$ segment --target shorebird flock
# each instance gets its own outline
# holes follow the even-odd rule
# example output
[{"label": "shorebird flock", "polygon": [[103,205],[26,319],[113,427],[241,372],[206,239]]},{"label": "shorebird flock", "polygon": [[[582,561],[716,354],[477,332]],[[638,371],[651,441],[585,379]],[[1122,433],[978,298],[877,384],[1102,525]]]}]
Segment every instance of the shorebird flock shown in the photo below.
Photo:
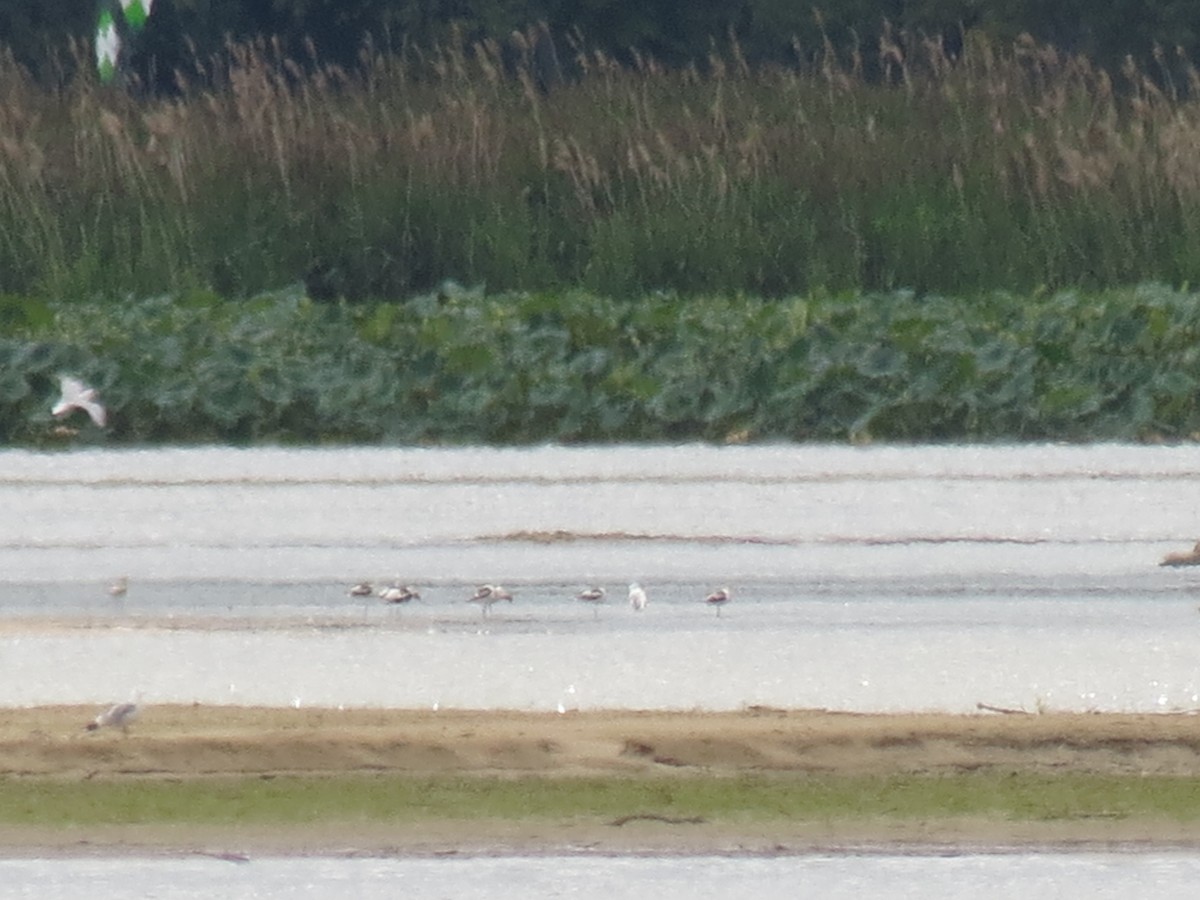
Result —
[{"label": "shorebird flock", "polygon": [[[421,598],[420,592],[410,585],[405,584],[398,578],[376,591],[372,582],[364,580],[353,584],[345,590],[350,597],[365,598],[376,596],[386,604],[396,607]],[[484,583],[477,586],[472,594],[466,598],[467,602],[479,604],[482,617],[489,618],[492,605],[500,601],[513,602],[515,594],[498,584]],[[607,602],[608,592],[604,586],[594,585],[583,589],[574,595],[574,599],[591,606],[595,618],[599,619],[600,607]],[[628,585],[628,604],[633,612],[642,612],[648,607],[647,591],[637,581]],[[733,599],[730,587],[720,587],[702,599],[706,605],[715,608],[717,616],[721,616],[721,608]]]}]

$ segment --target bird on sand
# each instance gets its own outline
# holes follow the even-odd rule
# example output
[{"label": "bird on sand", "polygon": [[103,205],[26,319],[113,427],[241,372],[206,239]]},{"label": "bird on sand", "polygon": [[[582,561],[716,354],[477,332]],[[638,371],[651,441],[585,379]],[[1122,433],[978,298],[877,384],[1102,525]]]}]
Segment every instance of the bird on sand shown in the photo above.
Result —
[{"label": "bird on sand", "polygon": [[50,412],[53,416],[61,418],[66,416],[76,409],[85,411],[96,425],[102,428],[106,423],[106,408],[100,403],[97,391],[74,377],[62,375],[60,379],[61,396]]},{"label": "bird on sand", "polygon": [[638,582],[634,582],[629,585],[628,601],[632,609],[639,612],[644,610],[647,604],[648,599],[645,591]]},{"label": "bird on sand", "polygon": [[93,731],[106,727],[113,727],[120,728],[123,733],[128,734],[129,726],[138,719],[140,712],[139,705],[135,702],[128,702],[114,705],[107,710],[101,713],[91,722],[87,724],[86,730]]},{"label": "bird on sand", "polygon": [[1197,542],[1191,551],[1181,552],[1177,551],[1168,553],[1158,565],[1162,566],[1174,567],[1200,565],[1200,542]]},{"label": "bird on sand", "polygon": [[487,617],[491,605],[500,600],[513,601],[513,595],[501,586],[490,584],[482,584],[477,587],[473,596],[469,598],[469,602],[477,602],[482,604],[483,615]]},{"label": "bird on sand", "polygon": [[727,587],[723,587],[714,591],[705,597],[705,602],[710,605],[716,607],[717,616],[720,617],[721,613],[721,607],[731,600],[731,590]]},{"label": "bird on sand", "polygon": [[598,620],[599,605],[605,601],[606,593],[606,589],[600,586],[596,586],[581,591],[574,596],[577,600],[593,604],[594,615]]}]

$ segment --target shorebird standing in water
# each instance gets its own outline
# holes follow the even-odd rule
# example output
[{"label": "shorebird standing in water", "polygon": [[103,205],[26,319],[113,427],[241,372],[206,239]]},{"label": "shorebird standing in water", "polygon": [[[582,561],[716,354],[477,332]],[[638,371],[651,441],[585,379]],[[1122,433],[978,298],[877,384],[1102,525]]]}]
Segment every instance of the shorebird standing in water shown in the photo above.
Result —
[{"label": "shorebird standing in water", "polygon": [[348,596],[360,597],[369,596],[374,593],[373,587],[370,582],[365,581],[354,584],[347,591]]},{"label": "shorebird standing in water", "polygon": [[718,618],[721,614],[721,607],[731,600],[731,590],[727,587],[723,587],[712,592],[705,598],[705,602],[710,605],[715,606]]},{"label": "shorebird standing in water", "polygon": [[1177,567],[1186,566],[1200,565],[1200,542],[1197,542],[1191,551],[1183,552],[1176,551],[1167,554],[1159,564],[1161,566]]},{"label": "shorebird standing in water", "polygon": [[632,609],[639,612],[644,610],[647,604],[648,600],[646,593],[638,582],[632,582],[629,587],[628,601]]},{"label": "shorebird standing in water", "polygon": [[605,601],[606,591],[604,587],[597,586],[586,589],[576,594],[575,598],[580,601],[587,602],[593,604],[594,617],[598,620],[599,605]]},{"label": "shorebird standing in water", "polygon": [[124,734],[128,735],[129,726],[136,721],[140,714],[139,705],[135,702],[128,702],[114,705],[100,714],[91,722],[87,724],[86,730],[95,731],[104,727],[119,727]]},{"label": "shorebird standing in water", "polygon": [[477,587],[473,596],[469,598],[469,602],[477,602],[482,604],[483,616],[488,616],[491,605],[500,600],[513,601],[513,595],[501,586],[489,584],[484,584]]},{"label": "shorebird standing in water", "polygon": [[61,375],[60,380],[61,396],[51,411],[52,415],[60,418],[69,415],[73,410],[78,409],[85,411],[97,426],[103,428],[106,423],[106,409],[99,401],[97,390],[72,377]]},{"label": "shorebird standing in water", "polygon": [[109,586],[107,590],[108,594],[115,598],[120,598],[126,596],[128,589],[128,576],[121,576],[113,581]]},{"label": "shorebird standing in water", "polygon": [[380,590],[378,596],[386,603],[398,610],[400,606],[409,602],[414,599],[420,599],[420,593],[413,587],[400,584],[398,579],[390,585]]}]

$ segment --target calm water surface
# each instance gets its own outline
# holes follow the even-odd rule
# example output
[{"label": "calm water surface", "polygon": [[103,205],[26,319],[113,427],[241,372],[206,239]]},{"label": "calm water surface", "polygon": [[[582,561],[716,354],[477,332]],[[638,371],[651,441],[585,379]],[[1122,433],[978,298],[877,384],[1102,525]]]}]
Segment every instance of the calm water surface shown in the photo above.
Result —
[{"label": "calm water surface", "polygon": [[262,859],[239,865],[204,858],[20,860],[0,861],[5,896],[55,900],[162,897],[191,898],[328,897],[352,892],[360,900],[397,897],[466,900],[520,896],[542,898],[608,898],[647,895],[665,900],[697,900],[738,897],[777,898],[809,897],[830,900],[886,897],[892,900],[938,900],[1019,897],[1023,900],[1151,897],[1161,900],[1193,898],[1200,875],[1200,858],[1174,853],[1046,854],[969,854],[950,856],[833,855],[774,858],[710,857],[559,857],[446,859]]},{"label": "calm water surface", "polygon": [[[1189,710],[1200,706],[1200,569],[1158,568],[1163,553],[1189,548],[1200,535],[1200,453],[1191,447],[642,447],[425,450],[233,450],[220,448],[0,454],[0,705],[107,701],[141,691],[147,701],[539,709],[611,707],[731,709],[750,704],[863,710],[974,709],[977,702],[1034,709]],[[421,587],[423,599],[399,610],[346,596],[351,582],[395,578]],[[517,597],[485,616],[465,598],[480,581],[504,583]],[[640,615],[625,604],[626,584],[635,579],[646,585],[651,605]],[[596,611],[572,598],[590,583],[607,587],[610,601]],[[719,585],[730,585],[735,597],[719,618],[701,599]],[[113,600],[104,587],[120,574],[131,579],[127,597]]]}]

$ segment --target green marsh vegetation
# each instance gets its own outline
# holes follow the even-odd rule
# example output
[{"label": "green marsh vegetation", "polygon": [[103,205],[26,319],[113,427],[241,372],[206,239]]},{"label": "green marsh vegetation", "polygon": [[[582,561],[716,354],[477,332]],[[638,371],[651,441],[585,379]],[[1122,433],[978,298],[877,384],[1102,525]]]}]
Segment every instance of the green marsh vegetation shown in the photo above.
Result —
[{"label": "green marsh vegetation", "polygon": [[981,294],[965,299],[902,291],[794,297],[775,300],[652,293],[626,302],[580,290],[489,294],[447,287],[403,302],[354,305],[315,303],[299,287],[231,302],[201,289],[118,303],[0,298],[0,439],[15,444],[54,446],[50,408],[57,395],[56,372],[73,372],[96,384],[110,410],[110,428],[103,433],[84,423],[76,442],[345,442],[418,444],[708,440],[941,441],[1189,439],[1200,430],[1200,296],[1155,285],[1097,293]]},{"label": "green marsh vegetation", "polygon": [[0,70],[0,441],[51,446],[55,373],[72,371],[96,383],[113,414],[109,432],[82,431],[78,441],[505,443],[598,441],[1186,439],[1200,431],[1200,303],[1188,287],[1200,268],[1200,77],[1190,68],[1184,85],[1128,67],[1113,75],[1029,42],[1001,49],[973,39],[953,61],[935,44],[887,39],[874,63],[884,80],[865,78],[861,59],[827,50],[814,67],[749,68],[733,50],[701,68],[668,71],[645,59],[630,67],[579,49],[579,79],[540,91],[529,62],[505,60],[495,44],[384,54],[365,48],[361,71],[301,66],[260,45],[231,47],[206,87],[183,86],[174,98],[139,98],[77,78],[48,88],[8,61]]},{"label": "green marsh vegetation", "polygon": [[1195,282],[1200,271],[1200,77],[1187,65],[1110,73],[1029,41],[999,48],[970,33],[960,57],[949,58],[938,43],[885,34],[878,50],[839,52],[832,46],[796,67],[747,66],[734,46],[701,66],[669,71],[646,59],[627,66],[579,46],[573,54],[580,77],[540,91],[530,52],[513,59],[492,42],[383,53],[368,46],[355,73],[283,59],[271,46],[237,45],[205,66],[211,81],[168,98],[141,98],[76,77],[46,88],[9,60],[0,67],[0,291],[54,298],[145,296],[198,287],[236,298],[307,279],[313,292],[355,300],[408,298],[448,278],[498,291],[583,288],[605,296],[634,297],[652,290],[774,298],[820,291],[911,289],[947,293]]},{"label": "green marsh vegetation", "polygon": [[944,776],[789,776],[747,775],[728,778],[527,778],[505,779],[461,777],[348,776],[248,778],[74,780],[9,778],[0,781],[0,824],[18,826],[92,826],[106,824],[282,825],[337,821],[413,822],[462,819],[611,821],[626,816],[700,817],[715,823],[745,824],[778,822],[935,821],[982,817],[1009,822],[1070,821],[1097,819],[1194,823],[1200,815],[1200,784],[1190,778],[1059,773],[1051,775],[991,772]]}]

